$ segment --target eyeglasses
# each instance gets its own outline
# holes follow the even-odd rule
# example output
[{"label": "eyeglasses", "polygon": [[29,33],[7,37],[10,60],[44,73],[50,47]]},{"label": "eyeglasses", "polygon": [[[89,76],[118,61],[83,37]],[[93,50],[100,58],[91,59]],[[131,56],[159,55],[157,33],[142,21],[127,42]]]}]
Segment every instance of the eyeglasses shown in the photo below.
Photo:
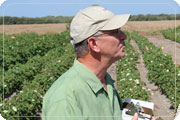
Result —
[{"label": "eyeglasses", "polygon": [[116,30],[104,31],[99,31],[94,35],[92,36],[97,37],[104,35],[111,35],[109,36],[119,35],[121,31],[120,29],[114,29]]}]

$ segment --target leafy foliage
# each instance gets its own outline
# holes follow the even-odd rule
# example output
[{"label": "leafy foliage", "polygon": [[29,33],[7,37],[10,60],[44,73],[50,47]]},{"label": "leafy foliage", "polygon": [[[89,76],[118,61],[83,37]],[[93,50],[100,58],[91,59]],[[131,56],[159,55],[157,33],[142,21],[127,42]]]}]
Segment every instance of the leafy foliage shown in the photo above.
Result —
[{"label": "leafy foliage", "polygon": [[[49,34],[39,35],[35,33],[24,33],[11,35],[7,35],[4,37],[4,67],[5,71],[6,71],[11,68],[18,63],[25,64],[28,60],[30,58],[36,55],[44,56],[49,50],[62,45],[66,42],[68,42],[67,39],[63,39],[62,40],[63,36],[67,36],[68,32],[67,31],[61,34]],[[0,56],[0,60],[2,61],[2,58],[3,56]],[[2,43],[2,39],[0,42]],[[2,45],[1,47],[3,47]],[[2,67],[1,65],[0,67]],[[2,48],[1,49],[2,51]]]},{"label": "leafy foliage", "polygon": [[[7,97],[13,93],[14,91],[22,89],[23,86],[22,86],[24,82],[33,80],[35,75],[39,73],[46,63],[50,62],[55,56],[61,56],[64,51],[66,45],[69,40],[68,32],[66,30],[66,32],[59,34],[50,35],[46,35],[36,36],[37,37],[36,39],[40,41],[36,42],[32,42],[35,40],[30,38],[34,38],[34,34],[19,34],[15,35],[20,37],[17,38],[22,38],[22,43],[18,42],[22,45],[14,47],[18,50],[22,48],[21,52],[15,52],[10,50],[6,50],[12,55],[8,57],[12,58],[10,59],[7,58],[5,53],[4,58],[5,63],[4,65],[5,73],[3,78],[4,78],[0,84],[0,95],[1,95],[0,99],[2,100],[4,94],[4,97]],[[33,47],[29,46],[24,48],[22,47],[25,43],[27,45],[29,42],[29,44],[33,43]],[[7,43],[10,47],[14,46],[14,41],[7,42]],[[14,57],[15,54],[15,56],[19,56],[19,54],[24,55],[24,56],[29,55],[29,57],[18,57]],[[6,67],[9,68],[6,72]],[[44,39],[48,39],[45,42]],[[53,58],[49,58],[50,55]],[[7,60],[8,62],[10,64],[7,64]],[[26,39],[24,41],[23,37],[24,38]],[[40,38],[44,37],[43,38],[43,39]]]},{"label": "leafy foliage", "polygon": [[174,29],[170,29],[170,28],[166,30],[163,30],[161,31],[165,38],[175,41],[180,43],[180,26],[178,26],[178,27]]},{"label": "leafy foliage", "polygon": [[71,44],[69,43],[64,48],[64,52],[60,57],[58,53],[57,55],[58,49],[55,49],[47,53],[46,58],[47,56],[47,63],[46,61],[45,63],[43,59],[40,59],[44,62],[44,66],[43,69],[41,69],[39,73],[35,75],[33,73],[31,77],[33,78],[32,80],[28,80],[22,84],[23,88],[21,91],[15,93],[18,94],[14,96],[7,100],[2,103],[1,104],[2,107],[3,104],[4,108],[1,107],[0,109],[2,116],[9,120],[18,120],[16,119],[23,120],[33,120],[40,119],[40,116],[37,114],[41,112],[42,104],[42,100],[43,96],[45,93],[56,79],[60,76],[67,70],[68,70],[70,66],[72,66],[73,61],[75,57],[73,53],[73,48]]}]

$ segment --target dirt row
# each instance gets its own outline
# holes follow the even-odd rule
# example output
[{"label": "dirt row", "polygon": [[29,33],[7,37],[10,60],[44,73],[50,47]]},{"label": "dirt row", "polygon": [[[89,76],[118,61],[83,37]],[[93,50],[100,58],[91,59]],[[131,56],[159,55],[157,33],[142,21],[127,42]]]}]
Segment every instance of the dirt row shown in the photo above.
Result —
[{"label": "dirt row", "polygon": [[145,66],[144,63],[142,55],[142,53],[138,47],[138,46],[132,39],[131,42],[132,45],[135,49],[140,55],[140,56],[137,62],[137,67],[140,74],[140,77],[142,81],[146,84],[146,88],[148,91],[149,89],[151,94],[150,97],[150,102],[153,102],[155,106],[154,107],[154,115],[160,117],[164,120],[174,120],[174,116],[175,114],[173,110],[169,108],[171,107],[171,106],[170,102],[166,96],[161,93],[159,88],[153,83],[149,82],[148,79],[147,75],[148,71]]},{"label": "dirt row", "polygon": [[[140,73],[141,80],[146,84],[146,88],[150,90],[151,93],[150,100],[152,102],[155,104],[154,111],[154,115],[160,117],[164,120],[174,120],[175,113],[174,110],[170,109],[171,107],[171,105],[169,99],[164,95],[160,92],[160,90],[155,84],[148,81],[147,73],[148,73],[147,69],[145,67],[144,62],[142,57],[142,53],[139,49],[137,44],[132,40],[131,39],[131,44],[140,55],[140,57],[138,61],[137,62],[137,66],[138,70]],[[171,56],[172,56],[172,60],[174,61],[174,64],[179,65],[180,63],[180,44],[173,41],[167,39],[157,38],[151,38],[153,37],[147,39],[155,45],[155,46],[163,48],[163,52]],[[112,78],[116,80],[116,64],[118,63],[114,63],[108,70],[109,73],[111,74]]]}]

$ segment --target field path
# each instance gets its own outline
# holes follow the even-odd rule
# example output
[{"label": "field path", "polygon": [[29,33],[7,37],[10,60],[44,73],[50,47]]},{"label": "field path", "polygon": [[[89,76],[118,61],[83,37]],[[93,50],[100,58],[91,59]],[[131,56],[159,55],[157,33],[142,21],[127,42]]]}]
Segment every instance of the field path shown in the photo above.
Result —
[{"label": "field path", "polygon": [[157,86],[155,86],[152,82],[151,84],[148,80],[147,74],[148,72],[146,68],[145,67],[142,55],[142,53],[138,47],[138,46],[132,39],[131,42],[132,45],[135,49],[140,55],[140,56],[137,62],[137,67],[140,74],[141,80],[146,84],[146,88],[149,92],[150,89],[150,101],[154,103],[155,104],[154,111],[154,115],[160,117],[164,120],[174,120],[174,114],[173,110],[171,110],[169,109],[171,105],[168,99],[164,94],[163,96]]},{"label": "field path", "polygon": [[[138,61],[137,62],[137,67],[140,73],[141,80],[146,84],[146,88],[148,92],[149,89],[151,94],[150,97],[150,101],[154,103],[155,103],[154,111],[154,115],[160,117],[164,120],[174,120],[174,115],[175,115],[173,111],[174,110],[169,109],[171,105],[167,97],[160,92],[159,88],[152,83],[149,82],[147,76],[147,72],[148,72],[146,68],[145,67],[144,62],[142,57],[142,53],[135,42],[132,39],[131,42],[132,45],[135,49],[140,55],[140,57]],[[108,72],[111,75],[112,79],[116,80],[117,79],[116,76],[116,68],[117,62],[114,63],[109,67]],[[116,84],[115,85],[117,88]]]},{"label": "field path", "polygon": [[147,39],[154,44],[154,45],[158,47],[162,47],[163,45],[163,52],[171,56],[173,60],[176,65],[180,65],[180,43],[175,42],[167,39],[150,38]]}]

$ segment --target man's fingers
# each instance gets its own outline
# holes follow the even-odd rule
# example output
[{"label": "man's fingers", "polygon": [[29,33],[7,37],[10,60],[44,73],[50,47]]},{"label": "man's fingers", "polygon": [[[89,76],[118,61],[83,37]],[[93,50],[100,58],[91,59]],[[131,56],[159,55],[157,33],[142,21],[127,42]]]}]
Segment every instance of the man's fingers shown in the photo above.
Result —
[{"label": "man's fingers", "polygon": [[[136,112],[131,120],[138,120],[138,114]],[[150,120],[158,120],[158,117],[154,117]]]},{"label": "man's fingers", "polygon": [[159,117],[154,117],[150,120],[157,120],[158,118]]},{"label": "man's fingers", "polygon": [[131,120],[138,120],[138,114],[136,112]]}]

